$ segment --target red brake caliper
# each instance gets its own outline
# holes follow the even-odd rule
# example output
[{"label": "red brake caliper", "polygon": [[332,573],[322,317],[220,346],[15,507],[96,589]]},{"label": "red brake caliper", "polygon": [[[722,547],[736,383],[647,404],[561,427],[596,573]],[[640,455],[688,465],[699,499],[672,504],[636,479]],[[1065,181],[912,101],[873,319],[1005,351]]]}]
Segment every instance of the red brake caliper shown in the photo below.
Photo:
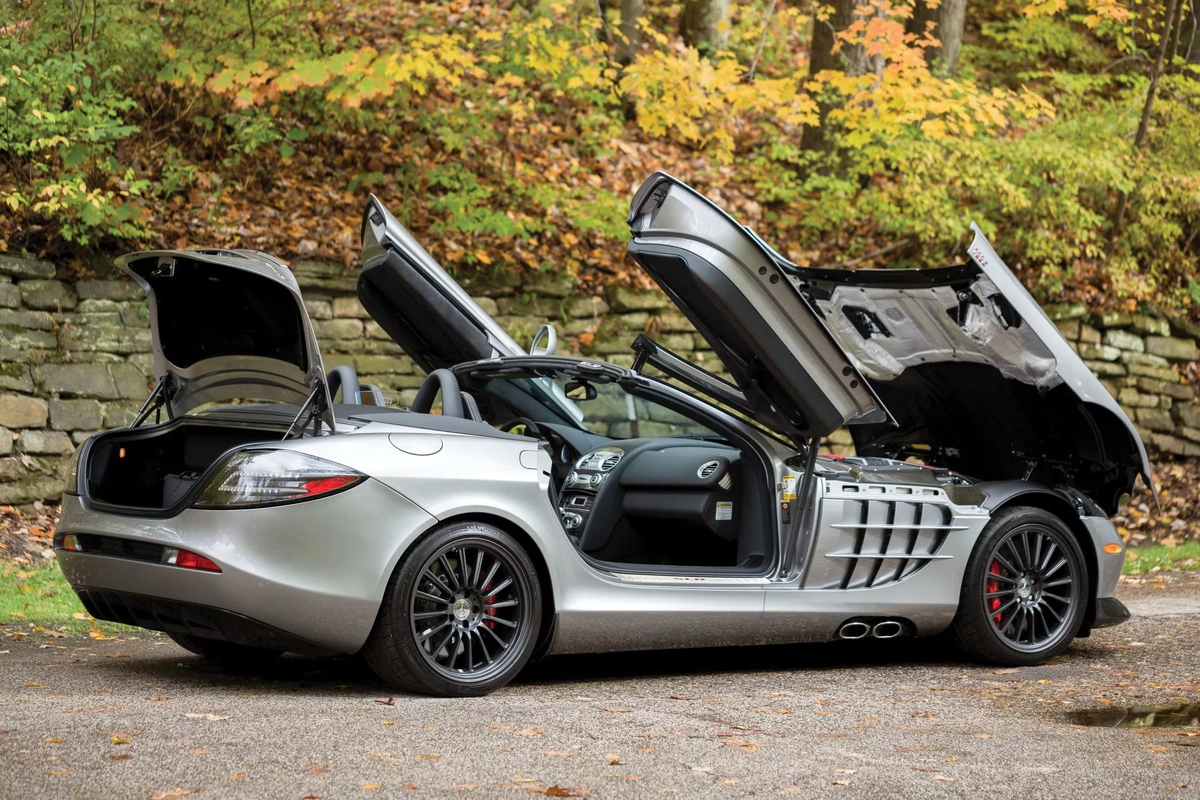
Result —
[{"label": "red brake caliper", "polygon": [[[1000,591],[1000,581],[993,579],[989,579],[985,581],[985,592],[989,594]],[[989,610],[993,612],[997,611],[1001,605],[1001,601],[999,597],[994,597],[989,600]],[[993,561],[989,568],[989,574],[998,575],[1002,574],[998,562]],[[992,620],[998,625],[1000,622],[1000,614],[995,614]]]},{"label": "red brake caliper", "polygon": [[[495,597],[488,597],[484,601],[484,615],[495,617],[496,613],[495,609],[490,607],[496,602]],[[490,580],[483,589],[483,592],[486,596],[492,586],[492,582]],[[488,628],[494,630],[495,628],[495,622],[486,622]]]}]

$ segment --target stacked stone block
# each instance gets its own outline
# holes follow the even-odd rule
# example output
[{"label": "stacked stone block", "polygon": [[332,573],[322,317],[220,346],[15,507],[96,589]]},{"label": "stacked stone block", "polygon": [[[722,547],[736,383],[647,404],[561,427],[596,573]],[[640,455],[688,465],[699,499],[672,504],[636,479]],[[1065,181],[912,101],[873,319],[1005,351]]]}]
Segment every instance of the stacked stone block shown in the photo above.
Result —
[{"label": "stacked stone block", "polygon": [[1200,455],[1200,413],[1195,386],[1186,381],[1187,367],[1200,357],[1196,340],[1185,323],[1154,316],[1113,311],[1091,314],[1080,304],[1049,305],[1045,309],[1072,346],[1133,421],[1146,444],[1170,455],[1193,457]]},{"label": "stacked stone block", "polygon": [[[61,280],[53,264],[31,257],[0,254],[0,505],[57,499],[68,461],[76,445],[97,431],[128,424],[154,381],[147,309],[141,288],[128,280]],[[634,362],[629,344],[643,330],[677,354],[721,375],[723,368],[703,338],[660,291],[610,286],[599,297],[581,296],[579,283],[569,276],[544,272],[523,275],[501,269],[459,273],[458,281],[517,341],[527,345],[540,325],[553,322],[559,334],[559,350],[625,366]],[[1139,427],[1150,448],[1179,456],[1200,456],[1200,410],[1194,388],[1184,378],[1197,375],[1197,330],[1161,317],[1110,312],[1092,314],[1078,304],[1046,307],[1069,341]],[[357,271],[337,264],[300,262],[293,265],[328,368],[350,364],[364,383],[377,385],[403,405],[410,404],[424,375],[366,312],[355,297]],[[842,429],[825,441],[824,450],[846,454],[854,452],[849,433]]]}]

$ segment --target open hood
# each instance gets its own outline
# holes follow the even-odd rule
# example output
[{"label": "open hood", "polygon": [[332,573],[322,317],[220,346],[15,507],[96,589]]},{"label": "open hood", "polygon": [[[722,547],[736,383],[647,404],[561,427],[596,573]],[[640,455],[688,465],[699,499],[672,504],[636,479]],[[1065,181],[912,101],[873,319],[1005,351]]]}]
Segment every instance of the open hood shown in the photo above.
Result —
[{"label": "open hood", "polygon": [[410,357],[426,372],[466,362],[502,356],[526,355],[520,347],[436,262],[375,196],[371,195],[364,213],[362,228],[362,268],[357,287],[358,297],[369,314]]},{"label": "open hood", "polygon": [[[318,344],[294,276],[286,266],[267,254],[244,250],[160,250],[123,255],[116,263],[146,290],[152,336],[154,366],[166,408],[172,416],[184,414],[204,404],[244,400],[261,400],[300,404],[327,411],[330,405]],[[325,420],[332,427],[332,417]]]},{"label": "open hood", "polygon": [[761,422],[792,438],[826,435],[844,424],[850,427],[859,456],[912,457],[983,480],[1021,479],[1074,487],[1112,514],[1139,474],[1152,487],[1146,450],[1131,422],[976,228],[967,263],[935,270],[825,270],[793,265],[689,186],[658,172],[641,186],[630,210],[631,254],[670,296],[712,346]]},{"label": "open hood", "polygon": [[1116,510],[1121,495],[1131,492],[1139,473],[1153,490],[1145,448],[1132,423],[975,226],[965,264],[933,270],[809,270],[781,262],[797,286],[821,315],[827,327],[894,416],[896,427],[871,424],[851,428],[859,455],[912,456],[982,479],[1028,478],[1050,485],[1069,485],[1084,493],[1110,514]]},{"label": "open hood", "polygon": [[632,256],[659,285],[711,345],[759,421],[796,441],[825,436],[846,424],[869,422],[887,423],[889,417],[874,393],[763,243],[700,193],[661,171],[650,177],[638,190],[631,207],[629,222],[633,236],[628,248]]}]

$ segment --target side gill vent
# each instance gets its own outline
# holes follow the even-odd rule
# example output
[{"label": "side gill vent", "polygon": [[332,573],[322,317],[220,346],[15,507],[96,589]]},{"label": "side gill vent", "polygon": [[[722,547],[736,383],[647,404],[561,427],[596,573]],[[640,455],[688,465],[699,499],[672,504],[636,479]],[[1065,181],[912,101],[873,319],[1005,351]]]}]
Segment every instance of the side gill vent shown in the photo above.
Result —
[{"label": "side gill vent", "polygon": [[953,525],[950,510],[941,503],[861,497],[826,501],[822,516],[812,564],[805,581],[805,588],[828,589],[861,589],[882,587],[910,577],[934,560],[950,558],[940,554],[943,544],[952,533],[967,527]]},{"label": "side gill vent", "polygon": [[718,481],[718,485],[723,491],[728,491],[732,489],[733,485],[732,477],[728,472]]},{"label": "side gill vent", "polygon": [[601,472],[609,472],[618,464],[622,457],[622,453],[616,451],[612,451],[603,457],[598,466]]}]

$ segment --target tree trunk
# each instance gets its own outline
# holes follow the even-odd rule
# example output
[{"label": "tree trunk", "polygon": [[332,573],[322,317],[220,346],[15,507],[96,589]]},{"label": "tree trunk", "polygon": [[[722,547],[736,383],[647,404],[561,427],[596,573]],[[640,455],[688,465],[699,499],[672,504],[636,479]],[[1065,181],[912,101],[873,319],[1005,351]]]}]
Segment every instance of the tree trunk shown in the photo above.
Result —
[{"label": "tree trunk", "polygon": [[966,16],[966,0],[942,0],[936,8],[932,8],[923,0],[916,0],[913,16],[906,25],[908,32],[922,35],[926,33],[927,23],[933,23],[930,33],[940,41],[940,46],[925,48],[925,58],[930,67],[943,75],[952,75],[956,73],[961,48]]},{"label": "tree trunk", "polygon": [[728,40],[728,25],[722,30],[719,24],[725,19],[728,13],[731,0],[686,0],[680,20],[680,31],[686,43],[703,53],[710,54],[724,48]]},{"label": "tree trunk", "polygon": [[[1176,10],[1181,0],[1169,0],[1164,15],[1164,26],[1160,38],[1160,48],[1151,73],[1151,77],[1133,145],[1135,154],[1145,147],[1146,140],[1161,77],[1164,70],[1164,62],[1169,48],[1172,35],[1172,26],[1176,21]],[[1120,191],[1113,219],[1113,224],[1110,237],[1110,245],[1114,244],[1122,230],[1128,203],[1128,192]]]},{"label": "tree trunk", "polygon": [[[855,18],[855,9],[859,4],[858,0],[833,0],[831,7],[834,13],[826,20],[814,19],[810,53],[810,78],[825,70],[841,70],[852,77],[872,72],[881,74],[884,66],[882,56],[868,56],[865,47],[858,45],[850,46],[843,43],[835,54],[834,50],[838,33],[848,28]],[[831,143],[826,134],[826,119],[828,112],[838,107],[836,102],[818,99],[818,107],[820,122],[816,125],[806,125],[802,135],[801,147],[806,150],[827,151]]]},{"label": "tree trunk", "polygon": [[638,20],[643,15],[644,5],[644,0],[621,0],[620,11],[619,37],[616,46],[615,60],[622,66],[627,66],[635,59],[640,43],[640,31]]},{"label": "tree trunk", "polygon": [[[1192,0],[1188,9],[1187,19],[1181,22],[1181,33],[1178,54],[1187,64],[1200,66],[1200,2]],[[1200,73],[1189,70],[1185,74],[1194,79],[1200,80]]]}]

